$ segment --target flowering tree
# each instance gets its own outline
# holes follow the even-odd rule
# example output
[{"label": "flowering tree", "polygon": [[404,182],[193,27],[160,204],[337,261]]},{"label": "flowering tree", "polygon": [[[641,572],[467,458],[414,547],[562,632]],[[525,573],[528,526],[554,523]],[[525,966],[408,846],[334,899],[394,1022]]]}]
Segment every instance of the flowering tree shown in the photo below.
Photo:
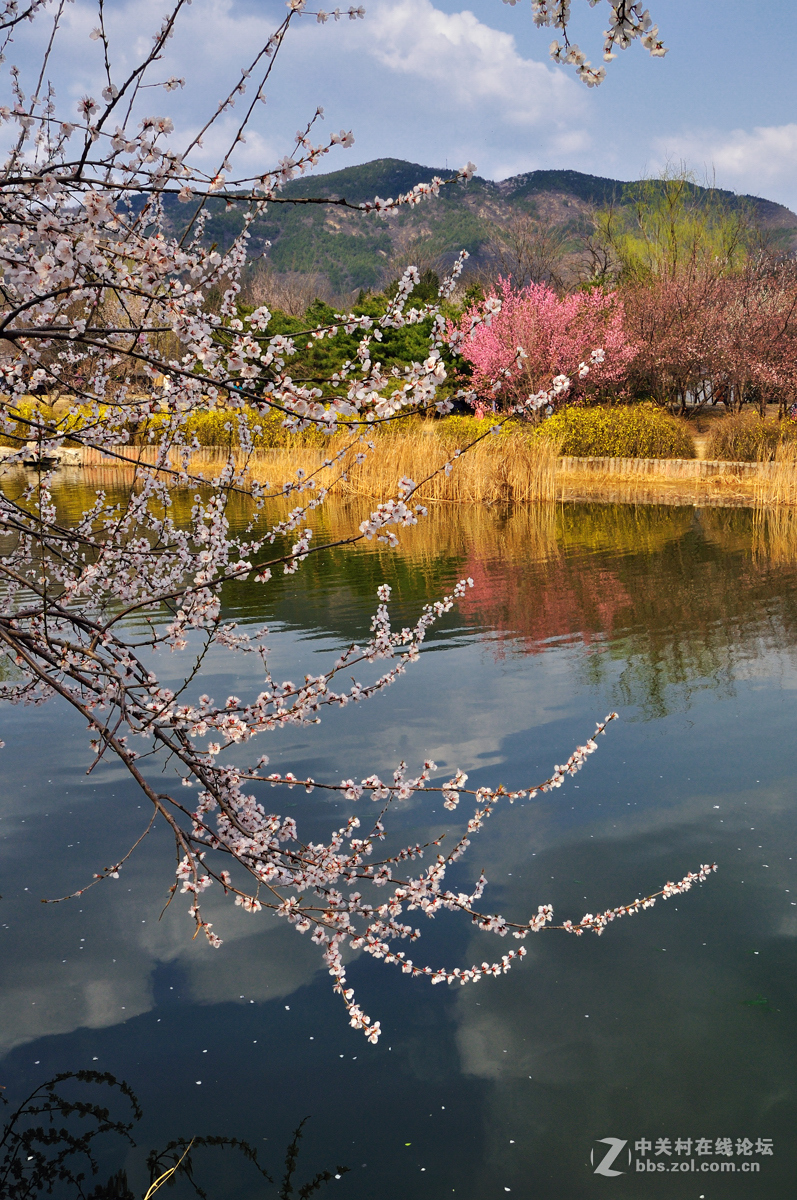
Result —
[{"label": "flowering tree", "polygon": [[780,256],[756,224],[748,204],[711,189],[698,188],[692,174],[681,167],[627,188],[624,205],[597,214],[595,252],[602,280],[612,279],[624,301],[627,328],[638,349],[630,371],[631,392],[685,410],[721,401],[738,412],[745,400],[756,399],[763,413],[767,398],[780,400],[782,413],[795,390],[794,346],[797,287],[793,262]]},{"label": "flowering tree", "polygon": [[510,408],[531,395],[542,398],[554,378],[554,398],[572,401],[621,389],[629,362],[634,358],[635,347],[624,329],[624,306],[617,293],[579,292],[561,298],[546,284],[531,283],[514,292],[509,279],[499,279],[497,291],[487,299],[500,307],[489,324],[480,319],[477,307],[465,313],[456,332],[459,352],[473,367],[473,403],[479,416],[497,404]]},{"label": "flowering tree", "polygon": [[768,399],[779,401],[782,414],[797,392],[797,275],[792,261],[762,262],[751,261],[746,268],[726,283],[726,294],[720,323],[722,328],[721,338],[728,392],[732,393],[737,411],[746,397],[757,399],[762,417]]},{"label": "flowering tree", "polygon": [[[484,876],[466,893],[448,889],[445,875],[497,807],[561,785],[598,746],[591,737],[546,779],[520,793],[496,788],[468,789],[462,771],[438,782],[432,761],[412,775],[402,763],[387,782],[374,776],[322,782],[265,769],[269,758],[245,753],[256,738],[287,725],[316,723],[326,708],[364,701],[393,682],[417,657],[429,627],[469,586],[468,579],[424,608],[413,628],[391,628],[387,586],[381,588],[368,642],[347,647],[325,670],[298,683],[271,677],[263,629],[246,633],[221,615],[223,584],[247,577],[266,589],[275,570],[291,574],[326,546],[313,544],[307,518],[325,502],[353,458],[371,452],[366,433],[374,424],[414,411],[447,411],[436,391],[447,374],[440,354],[447,333],[439,302],[406,308],[418,272],[410,267],[380,320],[344,313],[293,338],[270,334],[267,308],[248,312],[237,304],[251,223],[269,204],[346,202],[282,197],[282,184],[352,138],[346,131],[314,142],[319,109],[276,169],[247,177],[235,173],[236,156],[290,27],[304,15],[304,0],[290,0],[287,15],[194,134],[178,146],[170,118],[149,116],[148,87],[176,89],[182,80],[151,78],[188,0],[175,0],[140,64],[120,77],[113,70],[112,32],[101,0],[91,37],[99,47],[104,79],[100,99],[85,95],[76,114],[60,115],[46,73],[57,43],[65,6],[34,0],[23,13],[9,0],[0,23],[9,38],[24,17],[51,21],[44,63],[30,95],[12,69],[12,97],[0,113],[11,131],[0,185],[2,282],[2,429],[12,448],[3,460],[0,643],[16,670],[0,691],[5,702],[37,704],[55,697],[81,715],[91,736],[92,766],[110,756],[123,766],[152,805],[151,820],[168,824],[178,851],[176,889],[189,896],[191,918],[214,947],[220,941],[200,912],[200,897],[214,885],[249,913],[268,908],[317,942],[352,1023],[375,1042],[380,1029],[356,1003],[341,957],[345,948],[360,949],[410,974],[463,983],[505,971],[525,951],[521,943],[497,960],[462,971],[416,964],[395,943],[420,936],[404,914],[457,910],[481,928],[518,941],[552,924],[551,908],[542,904],[526,923],[513,923],[483,907]],[[251,470],[250,412],[280,415],[287,429],[349,430],[349,441],[311,478],[298,472],[279,486],[259,484]],[[380,849],[391,810],[420,789],[440,791],[449,811],[466,795],[476,802],[464,832],[449,851],[412,844],[386,856]],[[66,442],[79,452],[100,453],[129,472],[127,496],[112,502],[103,494],[71,524],[56,512],[52,481]],[[362,825],[355,811],[321,843],[305,840],[296,821],[265,805],[269,785],[336,790],[353,804],[365,797],[376,805]],[[221,405],[238,428],[241,451],[210,478],[193,468],[186,422],[193,413]],[[396,546],[397,528],[415,524],[424,513],[419,484],[404,478],[346,541],[374,538]],[[298,343],[335,337],[340,329],[361,334],[356,355],[328,378],[296,383],[289,364]],[[255,693],[215,701],[202,691],[203,663],[210,647],[257,662],[261,678]],[[426,320],[432,325],[426,359],[386,372],[377,358],[382,331]],[[243,230],[224,254],[207,244],[208,199],[215,195],[242,214]],[[418,204],[473,173],[470,164],[450,179],[419,185],[403,196],[355,206],[365,213]],[[215,170],[196,166],[201,139],[230,120],[236,100],[243,105]],[[609,921],[653,904],[654,896],[558,928],[601,933]],[[22,405],[22,397],[36,387],[71,396],[66,412]],[[636,6],[619,4],[611,11],[632,25],[612,37],[651,36]],[[174,196],[187,206],[180,236],[169,235],[163,211]],[[567,4],[535,4],[537,22],[566,25]],[[471,336],[501,310],[495,297],[468,317]],[[182,667],[180,686],[166,686],[159,673],[167,650]],[[671,896],[706,878],[709,866],[656,893]],[[190,509],[181,520],[172,506],[174,487],[190,488]],[[245,525],[232,529],[229,512],[231,502],[248,506]],[[116,878],[133,848],[94,878]],[[463,260],[439,292],[450,296]],[[340,683],[356,668],[365,681]],[[410,866],[431,850],[428,866]]]},{"label": "flowering tree", "polygon": [[732,271],[725,271],[719,262],[698,264],[690,260],[679,269],[625,285],[623,291],[629,331],[638,348],[630,371],[632,390],[685,412],[688,407],[721,402],[738,412],[745,400],[756,399],[763,413],[768,399],[779,401],[782,413],[797,390],[797,280],[793,263],[753,255]]},{"label": "flowering tree", "polygon": [[624,290],[629,329],[636,342],[637,350],[631,373],[633,390],[638,394],[654,398],[660,403],[678,407],[683,413],[689,398],[708,403],[725,398],[728,392],[727,315],[728,283],[718,272],[707,268],[684,270],[651,278],[643,282],[628,283]]}]

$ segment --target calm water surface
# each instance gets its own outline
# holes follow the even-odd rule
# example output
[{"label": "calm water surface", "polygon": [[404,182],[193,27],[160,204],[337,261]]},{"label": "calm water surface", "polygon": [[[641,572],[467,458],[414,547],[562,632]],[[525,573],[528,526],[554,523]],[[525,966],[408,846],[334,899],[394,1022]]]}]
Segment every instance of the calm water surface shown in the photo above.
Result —
[{"label": "calm water surface", "polygon": [[[115,880],[57,907],[39,901],[75,889],[129,848],[148,812],[124,773],[108,765],[86,777],[87,735],[60,705],[3,711],[0,1078],[11,1100],[58,1071],[97,1067],[129,1081],[145,1109],[132,1150],[110,1142],[103,1152],[101,1178],[123,1166],[137,1195],[145,1189],[145,1150],[176,1137],[210,1134],[246,1137],[276,1170],[293,1126],[309,1114],[303,1161],[308,1173],[337,1162],[352,1169],[327,1190],[342,1200],[484,1200],[510,1195],[538,1200],[750,1197],[779,1200],[793,1193],[797,1145],[795,1093],[797,881],[795,729],[797,725],[797,545],[786,531],[761,528],[747,511],[579,506],[550,511],[436,513],[393,554],[367,546],[278,582],[265,610],[261,591],[237,584],[224,596],[230,616],[268,621],[276,676],[320,670],[332,652],[367,633],[378,582],[393,583],[397,621],[415,618],[423,601],[468,574],[477,586],[434,633],[421,660],[392,689],[364,707],[326,713],[319,728],[284,731],[267,746],[275,768],[327,778],[391,772],[399,760],[463,767],[474,782],[524,786],[548,775],[612,708],[621,714],[585,770],[558,791],[502,811],[474,844],[454,882],[464,887],[485,867],[490,907],[520,920],[548,901],[561,919],[633,899],[712,860],[720,869],[707,885],[611,927],[602,939],[550,933],[527,940],[528,958],[507,976],[464,988],[430,987],[362,957],[349,966],[362,1004],[385,1030],[377,1048],[349,1028],[312,945],[265,914],[249,916],[211,896],[205,911],[225,940],[218,952],[196,941],[182,900],[158,920],[173,870],[173,846],[156,832]],[[497,957],[509,947],[449,915],[427,923],[414,960],[455,966]],[[266,1194],[250,1166],[226,1155],[197,1168],[213,1200],[249,1200]],[[275,790],[269,800],[320,833],[351,808],[347,802]],[[399,834],[415,841],[460,828],[434,797],[415,797],[399,817]],[[201,687],[216,697],[257,680],[229,674],[229,659],[214,657]],[[607,1177],[593,1173],[610,1147],[604,1137],[625,1141]],[[732,1158],[714,1152],[722,1138],[732,1138]],[[712,1155],[696,1156],[697,1139],[710,1139]],[[756,1152],[757,1139],[771,1139],[772,1155]],[[754,1143],[749,1157],[736,1152],[742,1138]],[[669,1139],[670,1154],[654,1152],[660,1138]],[[328,533],[352,519],[339,512]]]}]

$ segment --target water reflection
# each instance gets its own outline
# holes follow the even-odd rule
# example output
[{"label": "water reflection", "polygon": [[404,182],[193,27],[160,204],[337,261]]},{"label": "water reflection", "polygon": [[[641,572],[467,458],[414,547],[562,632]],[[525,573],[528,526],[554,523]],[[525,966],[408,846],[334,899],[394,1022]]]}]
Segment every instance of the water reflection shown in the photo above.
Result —
[{"label": "water reflection", "polygon": [[[226,940],[219,953],[190,941],[191,922],[175,904],[158,920],[173,864],[169,843],[156,832],[118,880],[55,909],[38,899],[72,890],[136,839],[144,812],[131,786],[109,767],[85,779],[85,735],[56,705],[6,712],[0,859],[3,871],[2,1083],[15,1089],[47,1072],[95,1066],[129,1080],[145,1101],[144,1142],[155,1145],[166,1126],[176,1138],[209,1131],[285,1147],[291,1114],[314,1113],[313,1154],[355,1167],[335,1188],[355,1200],[519,1195],[551,1200],[597,1195],[590,1153],[599,1138],[773,1138],[775,1149],[755,1182],[724,1172],[721,1193],[665,1173],[639,1181],[634,1170],[606,1183],[616,1197],[740,1196],[780,1200],[794,1175],[795,939],[797,932],[794,739],[797,539],[788,520],[740,510],[575,506],[551,509],[436,511],[404,540],[398,556],[373,545],[308,564],[305,576],[277,580],[267,604],[261,589],[239,582],[224,593],[227,614],[270,622],[274,661],[307,666],[367,631],[376,586],[392,583],[398,622],[464,574],[477,586],[435,634],[417,667],[372,706],[327,714],[318,730],[288,730],[269,748],[274,762],[320,776],[392,770],[399,758],[461,765],[476,783],[526,784],[581,741],[595,718],[616,707],[623,717],[585,773],[560,791],[505,812],[460,870],[463,887],[483,864],[490,880],[489,905],[518,919],[550,900],[559,915],[575,917],[648,892],[703,861],[718,860],[720,873],[700,890],[611,928],[602,939],[533,938],[525,965],[499,980],[456,990],[432,989],[359,959],[349,972],[385,1030],[383,1045],[365,1048],[345,1023],[313,950],[290,930],[215,902],[210,918]],[[444,916],[423,931],[423,961],[467,963],[495,955],[471,930]],[[424,840],[456,824],[428,798],[407,808],[402,830]],[[339,820],[344,803],[290,794],[280,798],[312,824]],[[212,1195],[249,1200],[253,1183],[230,1164]],[[319,518],[316,535],[333,537],[363,516],[356,505]],[[93,484],[85,473],[58,494],[65,512],[76,510]],[[209,691],[232,683],[221,658],[211,662]],[[120,1158],[108,1170],[141,1167]]]},{"label": "water reflection", "polygon": [[[98,1158],[104,1144],[116,1140],[134,1146],[131,1132],[142,1114],[135,1095],[129,1087],[109,1074],[93,1071],[62,1072],[40,1084],[18,1102],[2,1097],[0,1107],[3,1126],[0,1132],[0,1187],[5,1200],[30,1200],[56,1190],[65,1195],[84,1198],[90,1186],[86,1180],[98,1175],[100,1170]],[[129,1194],[124,1173],[117,1172],[105,1185],[99,1183],[88,1200],[126,1200]]]},{"label": "water reflection", "polygon": [[0,1098],[0,1114],[5,1120],[0,1132],[0,1192],[5,1200],[30,1200],[53,1194],[78,1200],[135,1200],[136,1193],[147,1200],[164,1186],[177,1189],[179,1194],[207,1197],[206,1189],[216,1190],[221,1151],[242,1161],[258,1196],[304,1200],[344,1176],[350,1168],[341,1164],[316,1170],[300,1184],[299,1162],[308,1116],[300,1120],[288,1143],[277,1180],[263,1165],[263,1149],[242,1139],[211,1134],[175,1138],[146,1152],[146,1174],[134,1169],[131,1181],[125,1168],[116,1170],[103,1182],[107,1161],[114,1162],[114,1147],[120,1143],[137,1152],[134,1134],[143,1114],[137,1097],[127,1083],[106,1072],[82,1070],[61,1072],[35,1086],[23,1099]]}]

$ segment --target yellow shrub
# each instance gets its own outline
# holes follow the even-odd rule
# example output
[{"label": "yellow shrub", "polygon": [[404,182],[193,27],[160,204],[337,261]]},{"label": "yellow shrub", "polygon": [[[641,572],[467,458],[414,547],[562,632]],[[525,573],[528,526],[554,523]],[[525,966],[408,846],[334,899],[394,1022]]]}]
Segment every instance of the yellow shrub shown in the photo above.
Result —
[{"label": "yellow shrub", "polygon": [[797,427],[791,422],[783,422],[773,419],[762,419],[756,412],[748,411],[723,417],[714,422],[706,447],[706,458],[735,462],[770,461],[775,460],[779,446],[794,443],[797,438]]},{"label": "yellow shrub", "polygon": [[578,408],[568,407],[544,421],[537,429],[536,436],[554,437],[561,442],[561,455],[579,457],[690,459],[695,457],[694,443],[687,423],[671,416],[650,402],[628,406]]}]

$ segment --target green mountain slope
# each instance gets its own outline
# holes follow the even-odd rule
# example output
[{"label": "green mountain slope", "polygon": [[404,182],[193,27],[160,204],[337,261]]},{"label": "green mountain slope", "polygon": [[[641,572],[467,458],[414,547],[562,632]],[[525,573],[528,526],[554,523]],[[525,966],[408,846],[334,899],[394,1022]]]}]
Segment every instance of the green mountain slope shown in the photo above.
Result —
[{"label": "green mountain slope", "polygon": [[[443,188],[438,198],[386,215],[358,213],[338,206],[274,204],[251,226],[252,248],[276,272],[324,276],[335,294],[381,286],[412,260],[422,265],[449,264],[461,249],[467,249],[477,265],[487,261],[496,231],[508,227],[519,214],[529,215],[546,227],[554,228],[572,249],[591,228],[591,217],[598,208],[632,201],[637,185],[569,170],[538,170],[496,183],[479,177]],[[375,197],[393,198],[417,184],[451,173],[388,157],[330,173],[293,180],[280,195],[285,199],[313,197],[342,198],[358,205]],[[714,190],[730,206],[743,203],[780,249],[791,249],[797,242],[797,216],[784,206],[756,197],[740,197]],[[227,211],[223,201],[211,199],[205,237],[224,248],[244,225],[241,213],[234,209]],[[169,221],[176,232],[186,211],[175,202],[167,206]],[[697,199],[710,194],[706,188],[693,187]]]}]

